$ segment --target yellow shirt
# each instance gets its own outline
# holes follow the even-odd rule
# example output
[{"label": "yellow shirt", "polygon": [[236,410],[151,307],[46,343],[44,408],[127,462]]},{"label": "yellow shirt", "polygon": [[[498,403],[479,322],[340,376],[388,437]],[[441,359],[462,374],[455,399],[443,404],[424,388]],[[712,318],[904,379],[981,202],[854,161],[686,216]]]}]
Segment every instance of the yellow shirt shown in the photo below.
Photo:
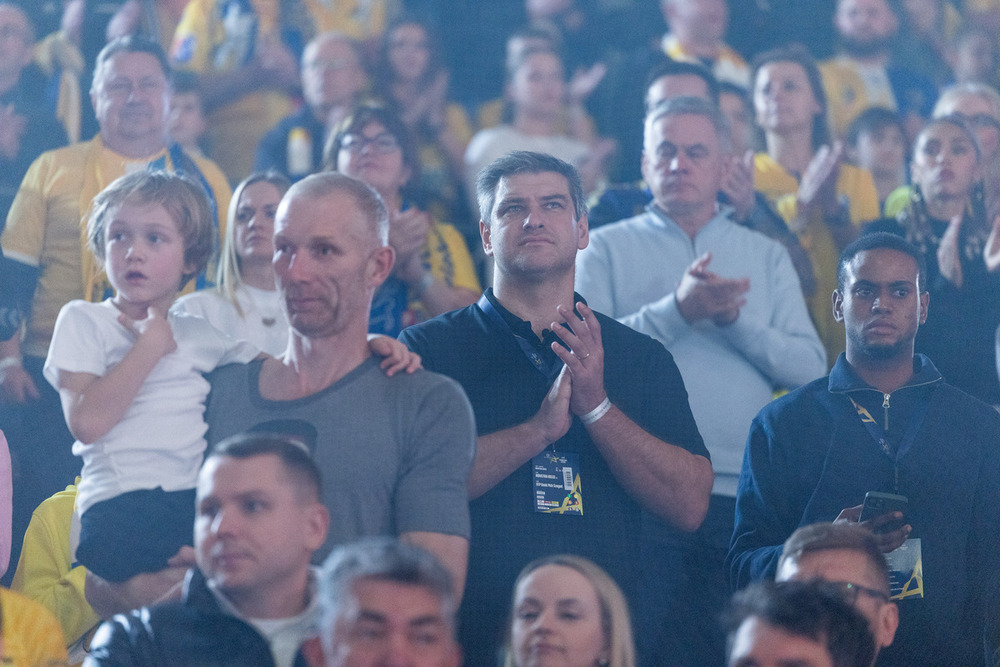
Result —
[{"label": "yellow shirt", "polygon": [[[243,65],[253,55],[248,52],[252,44],[266,36],[279,40],[279,10],[277,0],[252,0],[256,24],[244,23],[229,32],[219,11],[219,0],[190,0],[176,29],[171,50],[171,59],[175,67],[199,73],[232,71]],[[289,95],[275,91],[260,91],[246,95],[209,113],[207,138],[212,156],[232,182],[237,182],[253,171],[254,156],[257,145],[264,134],[293,110]]]},{"label": "yellow shirt", "polygon": [[[818,333],[826,348],[828,361],[831,365],[846,346],[843,326],[835,321],[832,314],[831,296],[837,285],[836,274],[839,251],[822,217],[814,216],[797,235],[801,244],[810,257],[817,282],[816,294],[806,297]],[[757,153],[755,157],[755,186],[789,225],[797,216],[796,195],[800,182],[766,153]],[[879,217],[878,198],[873,179],[869,171],[842,163],[837,183],[837,194],[848,197],[850,220],[856,226]]]},{"label": "yellow shirt", "polygon": [[0,587],[0,615],[2,615],[2,632],[3,648],[1,653],[3,664],[18,667],[39,667],[62,666],[67,665],[67,652],[62,632],[53,615],[43,606],[19,594]]},{"label": "yellow shirt", "polygon": [[[718,54],[714,60],[710,69],[718,81],[724,81],[735,84],[746,89],[750,88],[751,69],[740,54],[725,44],[720,44]],[[665,55],[674,60],[704,64],[702,60],[696,56],[687,53],[674,35],[668,33],[663,39],[662,46]]]},{"label": "yellow shirt", "polygon": [[[87,295],[87,287],[99,281],[101,274],[89,251],[81,245],[81,238],[93,197],[118,177],[146,167],[149,163],[165,156],[166,150],[139,160],[128,159],[105,147],[99,135],[90,141],[43,153],[31,166],[25,176],[11,207],[6,227],[0,241],[5,256],[41,270],[27,323],[21,351],[30,356],[45,358],[57,315],[62,306],[72,300],[94,297],[98,300],[104,295]],[[192,157],[212,189],[220,214],[220,239],[224,238],[223,229],[231,193],[228,183],[218,167],[204,158]],[[173,168],[166,155],[166,167]]]},{"label": "yellow shirt", "polygon": [[73,643],[100,622],[100,618],[87,602],[84,593],[86,567],[73,562],[71,548],[71,527],[77,490],[75,485],[70,485],[66,489],[43,501],[34,512],[24,537],[24,542],[11,587],[15,591],[41,604],[54,614],[68,643]]},{"label": "yellow shirt", "polygon": [[317,33],[332,31],[344,33],[354,39],[363,40],[380,36],[385,27],[387,14],[391,13],[396,3],[392,0],[303,0],[306,8],[316,27]]}]

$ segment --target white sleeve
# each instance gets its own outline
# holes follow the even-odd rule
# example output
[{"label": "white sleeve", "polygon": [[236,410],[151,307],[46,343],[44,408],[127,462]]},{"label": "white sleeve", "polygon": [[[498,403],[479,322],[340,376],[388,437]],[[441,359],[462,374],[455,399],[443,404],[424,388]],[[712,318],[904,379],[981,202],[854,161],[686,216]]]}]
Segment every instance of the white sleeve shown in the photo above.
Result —
[{"label": "white sleeve", "polygon": [[58,371],[81,372],[101,376],[107,371],[108,362],[103,343],[105,331],[93,315],[100,306],[75,299],[63,306],[57,318],[43,371],[45,377],[57,390]]}]

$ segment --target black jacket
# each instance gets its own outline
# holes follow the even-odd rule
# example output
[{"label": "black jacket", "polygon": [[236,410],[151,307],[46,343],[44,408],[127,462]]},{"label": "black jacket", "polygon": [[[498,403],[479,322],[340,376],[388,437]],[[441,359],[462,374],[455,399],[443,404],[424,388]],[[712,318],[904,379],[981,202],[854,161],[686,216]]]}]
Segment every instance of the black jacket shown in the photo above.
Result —
[{"label": "black jacket", "polygon": [[[249,624],[222,611],[199,569],[191,569],[185,582],[182,602],[157,605],[117,615],[100,627],[92,642],[90,654],[84,664],[88,666],[149,666],[275,667],[269,643]],[[305,667],[306,663],[300,651],[294,663],[295,667]]]}]

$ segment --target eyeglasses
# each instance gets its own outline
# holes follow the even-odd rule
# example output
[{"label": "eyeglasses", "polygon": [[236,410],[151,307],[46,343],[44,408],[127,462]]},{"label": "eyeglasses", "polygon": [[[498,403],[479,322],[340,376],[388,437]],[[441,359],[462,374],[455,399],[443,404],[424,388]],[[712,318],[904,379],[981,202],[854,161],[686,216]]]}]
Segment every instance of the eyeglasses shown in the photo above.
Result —
[{"label": "eyeglasses", "polygon": [[382,155],[392,153],[399,149],[399,143],[393,135],[383,132],[373,137],[369,138],[359,134],[348,134],[341,137],[340,148],[355,154],[359,154],[364,150],[365,146],[370,146],[373,153]]},{"label": "eyeglasses", "polygon": [[890,597],[881,591],[849,582],[822,581],[817,583],[823,588],[852,605],[856,604],[858,597],[862,594],[877,600],[883,603],[890,603]]}]

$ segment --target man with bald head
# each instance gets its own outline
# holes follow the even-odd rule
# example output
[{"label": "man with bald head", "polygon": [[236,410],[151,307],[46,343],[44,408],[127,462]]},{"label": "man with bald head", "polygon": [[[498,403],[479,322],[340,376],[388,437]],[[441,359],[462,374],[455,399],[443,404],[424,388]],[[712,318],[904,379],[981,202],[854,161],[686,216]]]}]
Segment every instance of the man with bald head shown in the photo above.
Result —
[{"label": "man with bald head", "polygon": [[360,181],[334,172],[312,175],[295,184],[284,197],[276,213],[273,269],[290,330],[288,348],[280,356],[221,368],[212,374],[206,416],[209,444],[248,429],[304,435],[315,444],[312,452],[326,481],[323,500],[331,513],[331,531],[319,556],[325,556],[333,546],[371,535],[398,536],[430,551],[450,570],[459,591],[465,575],[469,529],[466,483],[474,452],[475,434],[471,409],[463,391],[453,380],[425,371],[386,377],[368,348],[367,331],[372,295],[393,269],[394,253],[388,242],[388,215],[377,193]]},{"label": "man with bald head", "polygon": [[320,170],[324,143],[328,133],[358,102],[369,81],[363,66],[360,45],[354,40],[339,32],[324,32],[310,41],[303,53],[301,67],[302,86],[305,103],[300,109],[282,120],[263,137],[257,149],[255,170],[275,169],[295,181]]}]

